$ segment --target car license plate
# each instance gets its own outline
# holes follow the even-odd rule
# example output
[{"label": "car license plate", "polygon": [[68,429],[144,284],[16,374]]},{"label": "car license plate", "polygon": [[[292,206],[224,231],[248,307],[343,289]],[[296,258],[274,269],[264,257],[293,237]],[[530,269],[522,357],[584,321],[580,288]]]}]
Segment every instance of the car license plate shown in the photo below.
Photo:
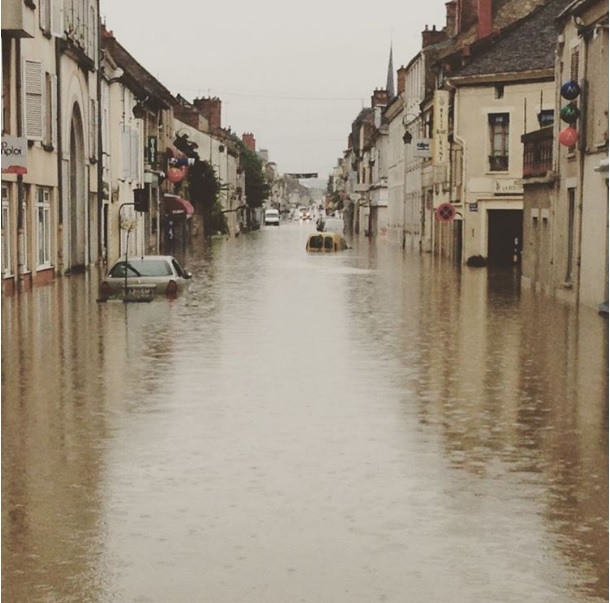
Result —
[{"label": "car license plate", "polygon": [[151,301],[155,294],[155,287],[128,287],[126,293],[126,299],[130,301]]}]

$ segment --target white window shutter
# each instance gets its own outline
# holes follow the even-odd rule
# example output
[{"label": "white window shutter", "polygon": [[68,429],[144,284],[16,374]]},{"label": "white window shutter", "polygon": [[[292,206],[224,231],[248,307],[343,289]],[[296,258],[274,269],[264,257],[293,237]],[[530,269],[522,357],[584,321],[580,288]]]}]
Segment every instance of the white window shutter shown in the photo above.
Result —
[{"label": "white window shutter", "polygon": [[39,22],[40,28],[44,31],[48,31],[49,27],[48,26],[49,17],[48,10],[49,9],[48,4],[48,0],[39,0]]},{"label": "white window shutter", "polygon": [[130,132],[131,134],[131,148],[130,146],[131,154],[130,177],[132,181],[138,181],[138,169],[139,147],[139,131],[135,128],[131,128]]},{"label": "white window shutter", "polygon": [[121,147],[122,161],[122,178],[125,179],[129,178],[130,172],[130,159],[131,155],[130,150],[130,130],[126,129],[122,133]]},{"label": "white window shutter", "polygon": [[53,36],[58,37],[63,37],[64,31],[64,23],[63,0],[51,0],[51,5],[50,9],[51,13],[51,32]]},{"label": "white window shutter", "polygon": [[96,99],[91,99],[90,104],[90,117],[89,121],[90,125],[90,157],[96,158],[98,154],[98,135],[97,137],[98,129],[98,103]]},{"label": "white window shutter", "polygon": [[27,139],[34,140],[43,140],[44,130],[43,126],[44,122],[43,73],[41,61],[28,60],[24,60],[23,71],[24,107],[24,132]]},{"label": "white window shutter", "polygon": [[50,118],[51,120],[50,128],[51,136],[51,142],[52,146],[56,149],[58,148],[57,125],[58,114],[57,105],[57,76],[52,73],[50,82],[51,94],[50,104],[51,114]]}]

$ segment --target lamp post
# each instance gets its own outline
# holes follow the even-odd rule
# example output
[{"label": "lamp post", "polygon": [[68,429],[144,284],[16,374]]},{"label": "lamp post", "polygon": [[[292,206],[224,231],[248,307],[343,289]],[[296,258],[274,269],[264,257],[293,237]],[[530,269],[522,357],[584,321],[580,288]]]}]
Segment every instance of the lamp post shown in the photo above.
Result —
[{"label": "lamp post", "polygon": [[[420,116],[419,114],[407,113],[402,117],[402,124],[405,130],[402,139],[404,144],[403,165],[404,172],[403,189],[403,221],[402,244],[403,250],[406,245],[407,217],[407,200],[408,162],[408,154],[412,159],[413,153],[407,153],[407,145],[410,145],[413,139],[413,135],[409,130]],[[423,211],[422,207],[419,211]],[[420,229],[421,227],[421,219],[420,221]]]}]

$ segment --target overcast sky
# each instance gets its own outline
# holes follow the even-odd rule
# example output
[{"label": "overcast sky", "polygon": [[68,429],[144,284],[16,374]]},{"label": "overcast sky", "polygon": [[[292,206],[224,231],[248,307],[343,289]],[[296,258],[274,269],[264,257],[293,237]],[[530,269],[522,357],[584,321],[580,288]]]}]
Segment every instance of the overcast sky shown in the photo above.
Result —
[{"label": "overcast sky", "polygon": [[369,107],[374,88],[385,88],[390,48],[392,44],[394,69],[406,64],[421,49],[421,31],[427,26],[441,28],[445,25],[445,0],[430,0],[426,2],[379,0],[360,2],[352,0],[310,0],[305,3],[294,3],[280,0],[232,1],[181,0],[161,3],[148,0],[101,0],[101,15],[109,29],[130,54],[175,95],[179,94],[190,101],[201,96],[218,96],[222,101],[222,125],[240,136],[244,132],[253,132],[258,149],[266,149],[280,172],[317,172],[325,180],[345,150],[351,123],[362,107]]}]

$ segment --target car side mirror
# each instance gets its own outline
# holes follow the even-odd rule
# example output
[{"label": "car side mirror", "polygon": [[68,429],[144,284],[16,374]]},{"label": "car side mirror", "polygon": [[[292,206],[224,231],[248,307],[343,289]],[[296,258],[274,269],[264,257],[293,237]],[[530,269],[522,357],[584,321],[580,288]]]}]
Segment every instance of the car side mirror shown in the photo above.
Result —
[{"label": "car side mirror", "polygon": [[192,272],[188,271],[186,271],[185,274],[185,278],[188,279],[192,278],[193,274]]}]

